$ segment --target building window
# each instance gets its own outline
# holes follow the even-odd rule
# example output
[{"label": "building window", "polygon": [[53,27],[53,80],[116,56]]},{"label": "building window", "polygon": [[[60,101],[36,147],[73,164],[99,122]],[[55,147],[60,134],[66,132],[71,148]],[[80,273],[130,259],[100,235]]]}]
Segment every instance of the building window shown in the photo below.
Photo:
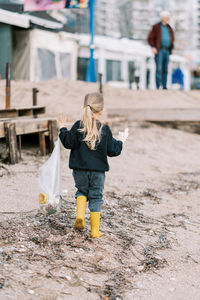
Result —
[{"label": "building window", "polygon": [[128,67],[129,79],[130,84],[131,83],[135,81],[135,73],[136,67],[134,61],[129,61],[128,63]]},{"label": "building window", "polygon": [[70,79],[71,68],[70,64],[71,56],[69,53],[62,53],[60,52],[59,54],[60,58],[61,74],[62,78],[69,79]]},{"label": "building window", "polygon": [[[86,79],[87,70],[89,59],[90,58],[86,58],[78,57],[78,71],[77,69],[78,75],[78,80],[80,80],[85,81]],[[95,67],[96,75],[96,79],[99,77],[97,77],[98,75],[98,62],[99,61],[95,60]]]},{"label": "building window", "polygon": [[113,60],[106,60],[106,79],[107,83],[109,81],[121,81],[121,61]]},{"label": "building window", "polygon": [[55,54],[49,50],[38,48],[37,50],[38,54],[37,67],[37,76],[40,81],[50,80],[50,79],[58,77],[57,76],[55,60]]}]

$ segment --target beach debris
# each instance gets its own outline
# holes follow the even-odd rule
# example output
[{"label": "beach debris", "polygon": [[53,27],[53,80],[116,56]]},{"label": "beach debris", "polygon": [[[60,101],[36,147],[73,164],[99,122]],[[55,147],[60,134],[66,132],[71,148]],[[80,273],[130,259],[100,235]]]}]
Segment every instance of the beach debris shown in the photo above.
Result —
[{"label": "beach debris", "polygon": [[4,278],[0,278],[0,289],[2,289],[5,285],[5,279]]},{"label": "beach debris", "polygon": [[61,190],[61,186],[60,163],[60,141],[59,139],[55,142],[55,146],[53,151],[51,155],[48,159],[39,169],[39,183],[42,190],[42,191],[38,196],[38,200],[41,206],[41,210],[46,210],[48,214],[53,214],[61,209],[62,203]]},{"label": "beach debris", "polygon": [[136,269],[138,272],[142,272],[144,269],[144,265],[138,265],[137,267],[136,265]]},{"label": "beach debris", "polygon": [[[177,244],[176,234],[171,229],[179,227],[187,230],[185,221],[189,217],[185,214],[168,213],[162,216],[154,217],[144,213],[143,206],[146,200],[155,203],[155,199],[163,200],[155,190],[144,189],[133,193],[117,194],[113,191],[105,193],[106,199],[102,216],[102,230],[105,238],[97,242],[90,238],[89,221],[89,215],[86,214],[86,229],[80,233],[73,229],[75,214],[75,207],[71,205],[73,196],[68,195],[67,199],[63,198],[62,210],[55,214],[47,211],[33,212],[17,214],[0,222],[0,234],[1,238],[0,251],[1,274],[0,285],[1,289],[8,285],[14,285],[17,278],[17,288],[22,294],[24,290],[36,292],[35,287],[30,284],[34,273],[38,281],[48,277],[55,283],[74,287],[81,286],[90,291],[106,297],[103,299],[123,299],[123,294],[135,287],[134,277],[143,272],[155,271],[167,266],[167,261],[161,254],[162,249],[170,249]],[[17,277],[19,270],[26,272],[27,284],[23,278]],[[35,273],[35,266],[38,271]]]},{"label": "beach debris", "polygon": [[67,189],[63,189],[62,191],[62,195],[63,197],[67,195],[68,194],[68,190]]},{"label": "beach debris", "polygon": [[102,294],[101,296],[100,294],[100,299],[103,300],[109,300],[109,297],[106,296]]},{"label": "beach debris", "polygon": [[2,176],[7,175],[10,173],[8,169],[8,167],[7,169],[4,165],[0,165],[0,177],[4,177]]},{"label": "beach debris", "polygon": [[32,290],[30,289],[29,289],[28,288],[27,293],[32,295],[36,293]]}]

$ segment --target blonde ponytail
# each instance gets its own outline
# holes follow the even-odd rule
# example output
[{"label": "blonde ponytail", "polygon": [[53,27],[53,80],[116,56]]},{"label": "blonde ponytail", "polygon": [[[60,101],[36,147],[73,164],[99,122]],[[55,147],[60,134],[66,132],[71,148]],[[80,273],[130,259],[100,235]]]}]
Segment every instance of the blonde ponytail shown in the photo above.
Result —
[{"label": "blonde ponytail", "polygon": [[85,97],[84,104],[84,108],[83,117],[81,123],[81,128],[78,130],[84,134],[84,138],[83,140],[91,150],[95,150],[96,146],[96,144],[100,142],[101,138],[101,134],[102,126],[98,119],[98,113],[99,113],[104,110],[103,109],[104,103],[103,97],[101,94],[97,93],[90,93],[92,94],[87,94]]}]

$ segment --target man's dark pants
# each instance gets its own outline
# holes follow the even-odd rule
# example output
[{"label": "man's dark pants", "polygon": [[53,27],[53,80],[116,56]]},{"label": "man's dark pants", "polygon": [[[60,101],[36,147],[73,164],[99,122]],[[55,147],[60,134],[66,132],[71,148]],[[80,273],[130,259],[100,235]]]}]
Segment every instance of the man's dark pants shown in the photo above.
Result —
[{"label": "man's dark pants", "polygon": [[155,54],[156,72],[156,86],[158,90],[162,84],[163,89],[167,89],[167,85],[168,67],[169,62],[170,50],[168,49],[159,49],[158,53],[156,56]]}]

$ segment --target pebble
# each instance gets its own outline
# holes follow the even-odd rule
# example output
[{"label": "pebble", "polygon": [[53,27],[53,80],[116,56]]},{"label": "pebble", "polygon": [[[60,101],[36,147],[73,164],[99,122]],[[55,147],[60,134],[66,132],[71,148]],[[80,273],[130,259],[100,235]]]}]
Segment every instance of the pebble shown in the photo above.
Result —
[{"label": "pebble", "polygon": [[136,284],[138,288],[143,288],[143,286],[141,282],[137,282]]},{"label": "pebble", "polygon": [[138,266],[137,265],[136,270],[140,272],[144,270],[144,266]]},{"label": "pebble", "polygon": [[68,190],[66,189],[65,188],[62,192],[63,197],[64,196],[68,194]]},{"label": "pebble", "polygon": [[28,293],[33,295],[35,292],[32,290],[31,289],[27,290]]}]

